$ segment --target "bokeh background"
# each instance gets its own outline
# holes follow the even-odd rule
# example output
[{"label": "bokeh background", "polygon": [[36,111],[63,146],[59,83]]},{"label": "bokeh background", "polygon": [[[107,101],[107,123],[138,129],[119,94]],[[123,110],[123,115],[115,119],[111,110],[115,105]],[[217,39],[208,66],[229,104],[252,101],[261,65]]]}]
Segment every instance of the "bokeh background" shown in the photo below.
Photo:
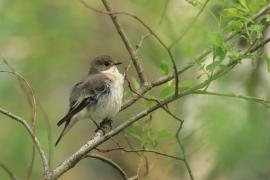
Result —
[{"label": "bokeh background", "polygon": [[[51,122],[52,138],[54,142],[60,131],[56,126],[57,121],[64,115],[68,108],[68,98],[71,87],[87,73],[90,60],[97,55],[105,53],[123,61],[125,65],[120,68],[121,73],[129,62],[130,58],[109,17],[86,9],[78,0],[68,1],[41,0],[37,1],[29,0],[0,0],[0,52],[30,83],[38,100],[38,114],[37,133],[47,154],[49,150],[46,118]],[[255,180],[270,179],[270,134],[269,109],[253,102],[229,98],[198,95],[191,95],[169,105],[171,110],[186,121],[181,135],[195,179],[202,180],[214,179],[225,180]],[[159,25],[161,15],[166,4],[166,0],[114,0],[110,3],[114,9],[127,11],[137,15],[156,31],[159,36],[168,44],[178,37],[191,22],[200,9],[200,5],[194,6],[187,1],[181,0],[170,0],[161,25]],[[220,13],[224,7],[228,7],[236,1],[226,1],[212,0],[205,10],[182,40],[172,49],[179,68],[190,62],[200,53],[213,43],[213,35],[217,32],[223,32],[223,25],[220,19]],[[249,60],[245,61],[229,74],[214,82],[209,88],[214,91],[249,95],[270,99],[270,78],[266,63],[262,58],[254,68]],[[17,176],[22,178],[26,176],[31,157],[31,138],[20,125],[0,114],[0,161],[8,166]],[[14,77],[5,73],[0,73],[0,106],[13,112],[30,121],[30,110],[25,96]],[[161,110],[141,121],[145,123],[152,118],[150,126],[154,132],[161,131],[166,132],[166,137],[158,139],[155,149],[178,156],[182,156],[174,137],[177,126],[175,120]],[[93,133],[94,128],[91,123],[86,121],[77,124],[72,131],[65,136],[57,148],[53,147],[52,166],[54,167],[78,149]],[[115,180],[120,179],[118,173],[106,164],[94,159],[87,159],[82,161],[74,168],[61,177],[62,180],[86,179]],[[148,154],[150,171],[143,179],[158,180],[188,179],[188,175],[183,163],[178,161]],[[170,62],[166,52],[151,38],[147,38],[138,53],[148,78],[151,80],[164,73],[160,68],[160,64]],[[128,172],[130,176],[135,175],[139,164],[143,164],[136,154],[116,152],[105,154],[115,161]],[[119,20],[126,31],[131,41],[135,45],[147,31],[140,24],[128,17],[120,16]],[[141,100],[132,107],[121,113],[117,116],[114,127],[129,117],[144,109],[145,102]],[[129,130],[113,138],[123,146],[128,147],[124,134],[130,137],[133,147],[140,147],[141,142],[129,135]],[[181,81],[188,85],[197,77],[198,70],[194,68],[181,75]],[[36,156],[33,172],[32,179],[42,179],[42,169],[40,158]],[[259,0],[248,1],[254,10],[258,10],[267,1]],[[96,0],[88,1],[92,6],[103,9],[102,4]],[[104,148],[115,147],[115,143],[110,141],[101,146]],[[0,179],[9,179],[5,172],[0,170]],[[0,71],[9,69],[0,60]],[[133,68],[128,75],[133,79],[136,77]],[[152,95],[159,96],[160,89],[152,91]],[[142,175],[145,169],[141,167]],[[263,50],[268,51],[267,47]]]}]

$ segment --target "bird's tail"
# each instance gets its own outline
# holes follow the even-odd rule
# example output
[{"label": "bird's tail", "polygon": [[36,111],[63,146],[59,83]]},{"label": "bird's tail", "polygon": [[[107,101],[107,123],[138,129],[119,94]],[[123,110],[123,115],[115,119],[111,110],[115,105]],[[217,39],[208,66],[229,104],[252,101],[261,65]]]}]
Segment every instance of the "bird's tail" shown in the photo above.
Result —
[{"label": "bird's tail", "polygon": [[72,116],[69,114],[68,113],[65,117],[60,120],[57,124],[59,126],[63,124],[65,121],[65,125],[58,138],[55,144],[56,147],[60,141],[65,133],[66,130],[71,120]]},{"label": "bird's tail", "polygon": [[71,119],[71,115],[69,112],[67,115],[62,118],[62,119],[57,122],[57,126],[59,127],[60,126],[65,122],[69,121]]},{"label": "bird's tail", "polygon": [[59,126],[63,124],[65,121],[65,125],[60,135],[55,144],[56,147],[57,145],[65,133],[66,130],[70,122],[74,115],[81,111],[84,108],[90,103],[91,97],[89,97],[85,99],[77,106],[73,107],[72,106],[66,116],[61,119],[57,124]]}]

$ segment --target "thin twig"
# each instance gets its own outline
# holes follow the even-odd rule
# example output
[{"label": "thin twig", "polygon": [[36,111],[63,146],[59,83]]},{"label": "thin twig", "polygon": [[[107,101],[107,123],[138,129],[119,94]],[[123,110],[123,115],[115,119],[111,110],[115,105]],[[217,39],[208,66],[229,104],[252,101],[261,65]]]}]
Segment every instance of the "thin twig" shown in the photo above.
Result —
[{"label": "thin twig", "polygon": [[162,23],[165,17],[169,3],[169,0],[165,0],[165,4],[160,18],[158,26],[159,27]]},{"label": "thin twig", "polygon": [[[149,166],[148,159],[144,154],[144,153],[135,152],[136,154],[140,159],[137,169],[137,173],[135,177],[138,177],[136,178],[141,179],[140,173],[143,162],[144,160],[145,166],[145,170],[143,174],[143,177],[147,176],[147,175],[149,171]],[[134,146],[133,148],[131,141],[130,143],[129,137],[125,134],[124,133],[125,140],[126,140],[128,145],[130,149],[134,149]],[[119,145],[117,146],[121,148],[121,146]]]},{"label": "thin twig", "polygon": [[251,54],[259,49],[263,47],[269,42],[270,42],[270,37],[268,38],[267,39],[262,42],[264,43],[261,43],[253,48],[250,49],[249,52]]},{"label": "thin twig", "polygon": [[44,151],[38,139],[35,135],[33,131],[29,125],[28,125],[27,121],[23,119],[23,118],[12,113],[2,108],[0,108],[0,113],[1,113],[20,123],[27,131],[28,133],[31,137],[40,155],[42,161],[44,173],[44,176],[47,176],[49,172],[49,167],[47,159]]},{"label": "thin twig", "polygon": [[256,20],[260,17],[267,14],[270,9],[270,3],[268,3],[268,4],[261,8],[251,19],[251,21],[255,21]]},{"label": "thin twig", "polygon": [[191,22],[187,27],[182,34],[177,37],[175,41],[174,41],[167,47],[170,49],[172,49],[176,44],[180,42],[183,38],[190,30],[194,24],[198,19],[206,7],[208,3],[211,0],[206,0],[199,12],[198,12]]},{"label": "thin twig", "polygon": [[[178,75],[183,73],[192,67],[196,63],[190,63],[178,71],[177,74],[174,71],[174,74],[164,76],[157,80],[152,82],[150,86],[149,84],[146,86],[142,86],[140,90],[142,93],[140,94],[143,94],[147,92],[152,89],[154,83],[157,86],[165,83],[171,80],[177,76]],[[109,13],[104,11],[99,10],[90,6],[81,0],[80,0],[86,7],[96,12],[104,14],[115,14],[115,15],[119,14],[126,15],[133,18],[142,24],[151,33],[153,32],[150,27],[146,24],[140,19],[138,17],[127,12],[122,11],[112,12]],[[265,6],[247,21],[252,21],[256,20],[261,16],[262,16],[267,13],[270,9],[270,3],[269,3]],[[140,97],[138,96],[133,96],[133,97],[126,101],[123,105],[122,110],[123,110],[131,105],[137,101]],[[195,62],[200,61],[212,52],[210,50],[206,50],[193,61]],[[229,34],[225,40],[228,41],[233,38],[236,34],[240,33],[241,32],[236,32],[238,33]],[[173,58],[172,54],[170,54],[172,55],[168,54]],[[177,90],[175,88],[175,95]],[[170,48],[169,51],[166,52],[170,52]],[[178,86],[175,87],[178,88]],[[154,34],[153,35],[155,38]],[[175,67],[174,70],[176,69]]]},{"label": "thin twig", "polygon": [[147,33],[143,35],[142,36],[139,42],[136,46],[136,47],[135,51],[138,52],[138,50],[142,47],[143,43],[145,40],[147,38],[152,34],[148,32],[149,33]]},{"label": "thin twig", "polygon": [[233,93],[225,93],[213,92],[197,90],[198,91],[194,91],[194,94],[196,94],[211,95],[216,96],[227,97],[240,99],[252,101],[259,103],[267,107],[268,108],[270,108],[270,100],[268,100],[256,97],[249,96],[243,95],[237,95]]},{"label": "thin twig", "polygon": [[25,179],[28,180],[30,179],[33,171],[34,164],[36,152],[35,149],[36,148],[33,142],[32,149],[31,157],[30,164],[29,165],[27,174]]},{"label": "thin twig", "polygon": [[[178,87],[179,82],[178,73],[175,59],[172,53],[168,47],[154,31],[141,19],[139,17],[128,12],[122,11],[116,11],[112,12],[109,5],[107,0],[102,0],[102,1],[104,5],[107,10],[107,12],[102,11],[92,7],[87,4],[82,0],[80,0],[83,5],[87,8],[99,13],[104,14],[110,15],[110,16],[114,23],[121,37],[123,36],[122,41],[123,39],[124,43],[128,45],[128,41],[129,42],[125,34],[123,30],[119,24],[116,18],[116,15],[125,15],[130,17],[136,20],[146,28],[149,32],[159,43],[166,51],[169,57],[173,67],[174,72],[175,84],[175,95],[176,97],[179,91],[179,85]],[[133,46],[128,46],[127,48],[129,52],[129,53],[133,53],[136,51],[132,48],[129,48]],[[144,84],[148,84],[145,80]],[[136,71],[139,72],[141,71]]]},{"label": "thin twig", "polygon": [[129,153],[137,153],[141,152],[146,153],[150,153],[158,155],[169,158],[182,161],[185,159],[175,156],[169,155],[165,153],[160,152],[152,150],[142,149],[126,149],[122,147],[118,147],[116,148],[108,149],[104,149],[94,148],[98,151],[104,153],[115,151],[121,151]]},{"label": "thin twig", "polygon": [[188,162],[187,159],[185,152],[184,146],[183,145],[180,139],[180,134],[182,127],[183,123],[180,123],[179,128],[178,128],[175,136],[178,144],[181,150],[183,156],[183,160],[186,167],[188,171],[189,176],[191,180],[194,180],[194,177],[192,171]]},{"label": "thin twig", "polygon": [[[116,14],[111,14],[111,8],[107,0],[102,0],[102,2],[106,10],[106,11],[110,13],[109,16],[110,16],[113,23],[117,31],[125,45],[126,48],[131,58],[137,73],[141,84],[142,85],[146,83],[147,83],[146,77],[142,66],[140,63],[138,56],[135,51],[135,50],[132,45],[125,32],[121,25],[118,21],[116,16],[114,15]],[[81,1],[82,3],[82,0]]]},{"label": "thin twig", "polygon": [[[111,131],[107,133],[103,136],[101,132],[99,132],[90,140],[85,144],[77,151],[69,157],[53,170],[51,174],[51,179],[55,179],[59,177],[67,171],[73,167],[88,153],[92,150],[94,149],[101,144],[110,139],[114,136],[118,134],[128,127],[142,118],[147,116],[151,113],[155,111],[163,106],[168,104],[184,96],[191,95],[189,94],[193,94],[194,91],[201,89],[206,86],[211,82],[217,79],[222,76],[229,71],[238,64],[239,60],[235,60],[237,61],[232,62],[227,65],[227,68],[216,72],[212,77],[197,85],[178,94],[177,96],[173,95],[168,97],[160,102],[162,104],[161,105],[157,103],[148,109],[145,110],[139,113],[128,120],[127,120]],[[258,46],[262,47],[261,45]],[[257,50],[256,48],[255,51]]]},{"label": "thin twig", "polygon": [[[28,81],[11,66],[5,58],[1,57],[2,58],[4,63],[8,66],[11,71],[0,71],[0,72],[4,72],[9,73],[14,75],[18,81],[22,90],[25,94],[27,98],[31,111],[31,124],[34,135],[35,133],[35,128],[37,119],[36,100],[33,90]],[[35,159],[35,146],[33,142],[32,149],[31,158],[27,174],[25,179],[27,180],[31,177]]]},{"label": "thin twig", "polygon": [[88,154],[90,155],[86,155],[85,158],[92,158],[100,160],[105,163],[109,165],[118,171],[121,176],[124,180],[129,180],[129,179],[126,172],[116,163],[112,160],[106,157],[96,154]]},{"label": "thin twig", "polygon": [[106,14],[110,16],[113,23],[125,46],[130,56],[137,73],[141,84],[142,85],[146,83],[147,83],[146,77],[143,69],[141,64],[140,63],[138,55],[136,54],[135,47],[134,49],[124,30],[121,25],[118,21],[116,16],[115,15],[119,13],[113,13],[112,14],[111,9],[107,1],[106,0],[102,0],[103,3],[106,9],[106,11],[99,10],[88,5],[84,0],[80,0],[80,1],[86,8],[94,11],[99,13]]},{"label": "thin twig", "polygon": [[[1,57],[4,63],[8,66],[11,71],[0,71],[0,72],[4,72],[9,73],[15,75],[18,80],[19,83],[28,100],[29,105],[30,105],[32,111],[31,116],[31,124],[34,134],[35,132],[35,128],[37,120],[37,103],[41,110],[41,111],[44,115],[44,120],[46,124],[48,135],[48,149],[49,147],[48,160],[50,166],[52,155],[52,138],[51,127],[48,116],[47,115],[44,110],[44,109],[41,104],[35,96],[34,93],[34,91],[30,84],[21,74],[16,71],[14,67],[11,66],[5,58]],[[33,167],[35,158],[35,146],[33,143],[32,152],[32,156],[28,170],[28,173],[25,180],[30,179],[32,172]]]},{"label": "thin twig", "polygon": [[[186,158],[183,145],[181,143],[179,135],[180,131],[182,128],[184,121],[176,116],[172,113],[171,113],[169,109],[162,105],[160,101],[158,99],[146,97],[136,92],[132,87],[130,82],[126,77],[126,79],[128,83],[129,89],[134,93],[135,93],[140,96],[144,99],[149,101],[153,101],[160,105],[160,107],[166,111],[169,114],[176,120],[179,121],[180,125],[179,129],[177,130],[176,137],[178,143],[182,152],[184,158],[181,158],[182,161],[184,161],[184,163],[187,169],[191,180],[195,179],[193,177],[193,175],[190,166]],[[119,148],[122,150],[126,152],[128,151],[124,150],[123,149],[123,148]],[[116,147],[115,149],[117,149]],[[138,152],[137,150],[136,152]]]},{"label": "thin twig", "polygon": [[233,62],[228,64],[226,69],[221,70],[216,72],[212,77],[197,85],[178,94],[178,96],[173,95],[168,97],[160,102],[162,104],[161,105],[157,103],[148,109],[145,110],[137,114],[114,129],[103,136],[101,132],[97,134],[77,151],[58,166],[52,171],[52,178],[55,179],[59,177],[71,168],[75,166],[80,160],[83,156],[84,156],[89,152],[94,149],[101,144],[118,134],[131,125],[141,119],[147,116],[151,113],[164,106],[170,103],[175,101],[180,98],[188,95],[193,94],[194,91],[201,89],[206,86],[211,82],[217,79],[225,74],[235,67],[238,63],[239,62],[235,61]]},{"label": "thin twig", "polygon": [[7,166],[0,162],[0,168],[2,168],[9,176],[11,180],[17,180],[17,178],[14,174]]},{"label": "thin twig", "polygon": [[183,123],[183,120],[182,120],[172,113],[169,109],[162,105],[160,101],[156,98],[150,97],[152,98],[148,97],[147,97],[141,94],[132,88],[131,83],[127,77],[125,77],[126,80],[128,84],[128,86],[131,92],[132,92],[144,99],[148,101],[150,101],[158,103],[161,107],[161,108],[175,119]]},{"label": "thin twig", "polygon": [[[166,83],[174,78],[175,74],[174,73],[172,74],[163,76],[156,80],[155,80],[149,84],[151,85],[141,87],[138,91],[140,94],[144,94],[152,89],[152,88],[163,84]],[[212,52],[212,51],[208,49],[204,51],[193,61],[193,62],[186,65],[182,68],[178,70],[178,75],[183,73],[192,68],[194,64],[197,64],[194,62],[200,62],[208,55]],[[254,21],[258,19],[260,17],[266,14],[270,9],[270,3],[268,3],[268,4],[258,11],[255,15],[251,17],[248,21]],[[135,103],[139,98],[140,100],[140,96],[135,95],[133,96],[124,102],[121,110],[123,110]],[[237,33],[241,33],[239,32],[238,32],[234,34],[229,34],[225,40],[228,41],[234,37]]]},{"label": "thin twig", "polygon": [[46,127],[47,132],[48,146],[48,159],[49,167],[51,167],[52,160],[53,156],[53,149],[52,136],[52,132],[51,123],[49,119],[48,115],[43,107],[43,106],[40,101],[41,100],[37,99],[37,104],[40,110],[44,117],[43,119],[44,119]]}]

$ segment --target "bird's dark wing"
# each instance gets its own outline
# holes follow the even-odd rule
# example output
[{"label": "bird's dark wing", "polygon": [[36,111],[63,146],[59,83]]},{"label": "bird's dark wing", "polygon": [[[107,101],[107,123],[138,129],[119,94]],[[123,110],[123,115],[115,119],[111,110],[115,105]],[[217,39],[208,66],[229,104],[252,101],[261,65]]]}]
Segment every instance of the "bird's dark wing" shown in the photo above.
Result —
[{"label": "bird's dark wing", "polygon": [[72,117],[89,105],[94,105],[97,103],[99,96],[109,92],[109,88],[108,83],[109,81],[106,76],[105,76],[101,74],[96,74],[98,75],[92,75],[84,79],[84,81],[77,83],[72,89],[71,95],[70,98],[70,108],[68,112],[57,124],[59,126],[63,124],[65,121],[65,125],[60,135],[55,144],[55,146],[59,143],[72,119]]}]

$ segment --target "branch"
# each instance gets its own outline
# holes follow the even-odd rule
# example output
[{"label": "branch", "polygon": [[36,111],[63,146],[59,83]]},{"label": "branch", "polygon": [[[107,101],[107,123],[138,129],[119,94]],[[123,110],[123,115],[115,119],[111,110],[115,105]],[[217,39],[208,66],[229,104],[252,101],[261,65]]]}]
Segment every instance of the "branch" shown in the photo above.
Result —
[{"label": "branch", "polygon": [[139,42],[136,46],[136,47],[135,51],[138,52],[138,50],[142,47],[143,43],[145,40],[147,38],[152,34],[148,32],[149,33],[147,33],[143,35],[142,36]]},{"label": "branch", "polygon": [[[145,76],[144,71],[139,61],[138,55],[136,53],[125,32],[124,30],[118,21],[116,16],[113,14],[111,14],[111,8],[107,0],[102,0],[102,2],[106,10],[110,13],[109,16],[110,16],[113,23],[117,31],[125,45],[131,58],[137,73],[140,80],[141,85],[147,83],[146,77]],[[80,2],[84,3],[83,1]]]},{"label": "branch", "polygon": [[117,164],[112,160],[106,157],[96,154],[88,154],[90,155],[86,155],[85,158],[92,158],[100,160],[107,164],[111,166],[118,171],[121,176],[124,180],[129,180],[129,179],[125,171]]},{"label": "branch", "polygon": [[37,104],[40,110],[44,117],[43,119],[44,119],[47,132],[48,146],[48,159],[49,167],[51,167],[52,160],[53,156],[53,152],[52,135],[52,130],[50,121],[48,115],[44,109],[39,99],[37,99]]},{"label": "branch", "polygon": [[12,172],[9,168],[2,163],[0,161],[0,166],[9,176],[11,180],[17,180],[17,178]]},{"label": "branch", "polygon": [[[64,173],[73,167],[89,152],[94,149],[98,146],[121,132],[128,127],[142,118],[146,117],[147,116],[151,113],[164,106],[184,96],[186,96],[192,94],[197,90],[201,89],[206,86],[211,82],[217,79],[225,74],[235,67],[238,63],[240,61],[233,61],[227,65],[227,69],[223,70],[221,70],[212,75],[210,79],[208,79],[192,88],[186,90],[181,93],[178,94],[178,96],[172,95],[163,100],[149,108],[139,113],[123,123],[111,131],[102,136],[102,132],[98,132],[94,137],[85,144],[76,152],[69,157],[57,167],[52,171],[52,179],[55,179],[59,177]],[[262,43],[264,44],[266,41]]]},{"label": "branch", "polygon": [[133,89],[129,80],[126,76],[125,78],[128,84],[128,86],[130,90],[130,91],[144,99],[148,101],[150,101],[155,102],[161,106],[161,108],[175,119],[181,122],[181,123],[185,122],[176,116],[171,112],[170,111],[169,109],[162,105],[160,101],[156,98],[151,97],[147,97],[141,94]]},{"label": "branch", "polygon": [[[149,172],[149,163],[148,159],[145,155],[144,153],[135,152],[136,154],[140,159],[137,169],[135,177],[137,177],[137,179],[139,179],[143,178],[147,176]],[[130,149],[134,149],[134,148],[131,142],[130,141],[129,137],[125,134],[124,133],[124,137]],[[144,173],[143,173],[141,177],[140,172],[142,168],[143,161],[144,161],[145,167]],[[118,144],[117,145],[118,147],[122,147]]]},{"label": "branch", "polygon": [[[149,32],[159,43],[166,51],[167,52],[173,67],[174,72],[175,84],[175,94],[177,97],[179,86],[178,87],[179,82],[178,73],[175,59],[172,53],[168,47],[154,31],[141,19],[135,15],[132,14],[124,11],[118,11],[112,12],[108,3],[107,0],[102,0],[102,1],[104,5],[107,10],[107,12],[102,11],[92,7],[87,4],[82,0],[80,0],[83,5],[87,8],[99,13],[104,14],[110,15],[110,16],[116,27],[121,37],[122,37],[120,33],[124,31],[123,30],[119,24],[116,18],[116,15],[125,15],[130,17],[136,20],[148,30]],[[127,48],[129,52],[132,52],[136,54],[134,48],[130,49],[131,48]],[[128,40],[126,36],[124,37],[126,38],[122,38],[124,42],[125,43],[127,39]],[[144,84],[147,85],[148,83],[147,84],[146,80]],[[115,24],[115,20],[116,22],[118,24]]]},{"label": "branch", "polygon": [[182,38],[186,35],[197,20],[200,16],[206,7],[208,3],[211,0],[206,0],[202,7],[195,17],[193,19],[191,22],[181,35],[176,38],[177,39],[168,46],[170,50],[171,49],[178,43],[178,42],[182,40]]},{"label": "branch", "polygon": [[268,3],[268,4],[261,8],[251,19],[251,21],[255,21],[256,20],[260,17],[267,14],[270,9],[270,3]]},{"label": "branch", "polygon": [[[204,58],[211,53],[211,50],[207,49],[200,55],[191,63],[188,64],[181,69],[176,73],[175,72],[171,75],[167,75],[162,77],[157,80],[156,80],[151,83],[141,87],[138,91],[142,94],[144,94],[152,89],[152,87],[161,85],[171,80],[180,74],[184,73],[186,71],[192,67],[195,63],[196,62],[200,62]],[[126,15],[134,19],[140,23],[156,38],[155,34],[151,29],[149,26],[136,16],[127,12],[122,11],[112,12],[106,12],[92,7],[87,4],[82,0],[80,0],[85,7],[99,13],[110,15],[114,14],[115,15]],[[270,3],[268,3],[268,4],[258,11],[255,15],[250,18],[247,22],[251,22],[256,20],[260,17],[266,14],[270,9]],[[140,97],[136,95],[135,95],[126,101],[124,103],[121,110],[125,109],[137,101]],[[236,34],[241,33],[239,32],[233,34],[229,34],[225,40],[228,41],[233,38]],[[176,95],[176,91],[175,89],[175,93]],[[154,33],[153,35],[152,32]],[[163,44],[166,46],[164,43]],[[177,79],[176,82],[177,84]]]},{"label": "branch", "polygon": [[0,113],[1,113],[20,123],[27,131],[30,135],[40,155],[42,161],[44,172],[44,174],[46,177],[49,172],[49,167],[47,159],[44,151],[38,139],[35,135],[33,131],[29,125],[28,125],[27,121],[20,117],[0,107]]},{"label": "branch", "polygon": [[[5,58],[1,57],[3,60],[3,61],[8,67],[11,71],[10,72],[6,71],[7,74],[8,73],[10,73],[14,75],[18,81],[22,90],[25,94],[27,98],[31,111],[31,124],[34,135],[35,133],[37,117],[36,99],[34,94],[33,89],[30,85],[30,83],[19,73],[11,66]],[[30,179],[30,177],[31,177],[34,164],[35,156],[35,147],[34,142],[32,146],[31,160],[29,165],[28,172],[26,176],[26,180]],[[5,71],[0,71],[1,72],[5,72]]]},{"label": "branch", "polygon": [[[0,71],[0,72],[9,73],[15,76],[17,79],[23,92],[24,92],[27,98],[31,111],[31,124],[34,134],[37,120],[37,103],[40,108],[41,111],[44,115],[44,120],[47,128],[48,136],[48,144],[49,150],[48,157],[49,167],[50,165],[50,164],[52,156],[52,145],[51,141],[52,137],[51,132],[51,127],[48,116],[45,111],[38,99],[37,97],[37,100],[34,94],[34,91],[29,82],[25,79],[23,75],[18,72],[17,72],[15,68],[11,66],[5,58],[1,56],[1,57],[3,61],[8,67],[11,71]],[[32,150],[32,156],[29,167],[28,173],[26,179],[30,179],[32,172],[33,167],[35,158],[35,146],[33,143]]]},{"label": "branch", "polygon": [[[158,99],[146,97],[136,92],[132,87],[130,81],[129,81],[126,76],[126,79],[128,83],[129,88],[131,91],[139,96],[140,96],[144,99],[149,101],[153,101],[160,105],[161,108],[163,109],[176,120],[180,122],[179,128],[178,129],[176,133],[176,138],[182,152],[184,158],[181,158],[182,162],[183,160],[187,169],[191,180],[195,179],[194,178],[190,167],[185,154],[184,148],[180,140],[180,131],[182,128],[184,121],[176,116],[172,113],[171,113],[169,109],[162,105],[160,101]],[[127,150],[123,150],[123,151],[128,152]],[[139,152],[137,151],[132,151],[135,152]],[[124,148],[120,148],[121,150]],[[143,151],[142,149],[141,151]]]},{"label": "branch", "polygon": [[[177,73],[177,68],[175,60],[173,56],[173,55],[170,50],[167,46],[153,30],[142,20],[136,16],[127,12],[121,12],[121,14],[124,14],[129,16],[135,19],[141,23],[149,32],[149,33],[153,35],[153,36],[164,48],[167,52],[170,58],[171,62],[173,66],[175,78],[175,94],[177,97],[179,86],[178,87],[179,82],[179,79]],[[116,20],[116,16],[114,16],[115,13],[110,11],[110,8],[108,4],[107,0],[102,0],[103,3],[107,10],[108,11],[111,13],[110,16],[115,18]],[[113,18],[112,19],[113,21]]]},{"label": "branch", "polygon": [[[150,85],[141,87],[138,91],[140,94],[144,94],[152,89],[153,87],[161,85],[173,79],[174,79],[175,75],[174,72],[173,74],[164,76],[150,83]],[[199,62],[203,60],[205,57],[211,53],[211,50],[207,49],[197,57],[193,62],[186,65],[178,71],[178,76],[191,68],[192,68],[195,63],[195,62]],[[258,18],[266,14],[270,9],[270,3],[269,3],[260,10],[253,16],[251,18],[248,22],[257,20]],[[125,101],[122,107],[122,111],[123,110],[130,106],[137,101],[140,97],[136,95],[135,94],[134,96]],[[229,34],[226,39],[226,41],[228,41],[234,37],[237,33],[233,34]],[[121,13],[120,11],[119,13]],[[239,31],[238,33],[240,33]]]},{"label": "branch", "polygon": [[180,139],[180,132],[182,128],[183,123],[180,123],[179,128],[178,127],[175,137],[176,135],[177,142],[181,150],[183,156],[183,160],[186,167],[188,171],[189,176],[191,180],[194,180],[194,177],[189,164],[187,160],[187,159],[184,147]]},{"label": "branch", "polygon": [[249,52],[251,55],[253,53],[259,49],[263,47],[268,43],[270,42],[270,37],[268,38],[262,42],[262,43],[258,45],[253,48],[250,49]]},{"label": "branch", "polygon": [[160,18],[158,26],[159,27],[162,23],[166,14],[169,2],[169,0],[165,0],[165,4]]},{"label": "branch", "polygon": [[[107,133],[106,133],[103,137],[101,132],[97,133],[94,137],[85,144],[77,151],[69,157],[57,167],[52,171],[52,179],[55,179],[59,177],[67,171],[73,167],[89,152],[95,148],[99,145],[103,143],[119,133],[137,121],[151,113],[160,108],[160,104],[156,104],[150,108],[141,112],[130,119],[126,121],[117,127],[113,130]],[[190,94],[193,92],[191,90],[184,93],[178,95],[177,97],[173,95],[167,98],[163,101],[161,101],[161,104],[164,105],[174,101],[179,98],[185,95]]]},{"label": "branch", "polygon": [[129,153],[137,153],[142,152],[147,153],[151,153],[165,157],[170,158],[177,160],[184,161],[184,159],[182,158],[170,155],[160,152],[152,150],[143,149],[135,150],[136,149],[129,150],[122,147],[118,147],[116,148],[108,149],[104,149],[94,148],[98,151],[104,153],[115,151],[121,151]]},{"label": "branch", "polygon": [[237,95],[232,93],[228,94],[224,93],[214,92],[204,91],[198,90],[193,92],[196,94],[211,95],[216,96],[227,97],[240,99],[253,101],[261,104],[267,107],[268,108],[270,108],[270,100],[268,100],[260,98],[250,96],[242,95]]}]

